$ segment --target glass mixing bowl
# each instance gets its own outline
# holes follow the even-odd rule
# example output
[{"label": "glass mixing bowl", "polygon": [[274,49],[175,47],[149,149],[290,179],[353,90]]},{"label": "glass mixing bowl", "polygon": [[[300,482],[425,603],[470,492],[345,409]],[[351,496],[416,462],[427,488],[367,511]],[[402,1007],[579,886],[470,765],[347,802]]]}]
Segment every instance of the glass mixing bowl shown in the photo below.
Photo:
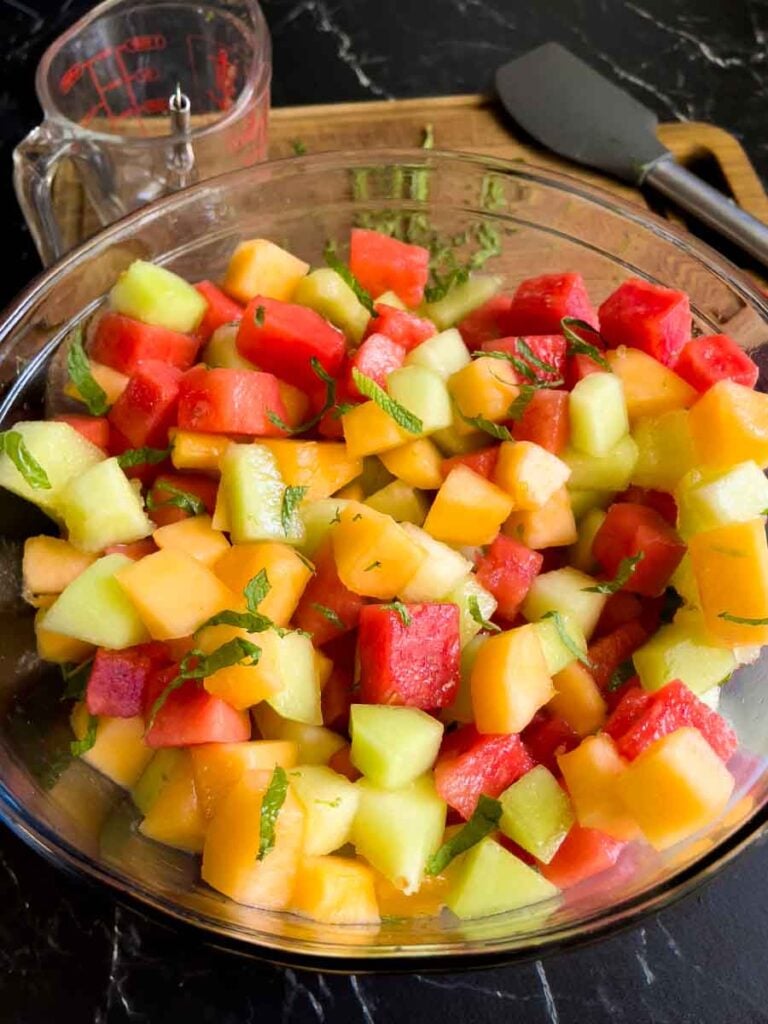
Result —
[{"label": "glass mixing bowl", "polygon": [[[35,281],[6,312],[0,326],[0,427],[56,407],[60,399],[56,351],[69,328],[93,314],[120,271],[134,258],[154,259],[192,280],[220,275],[235,244],[244,237],[265,236],[318,264],[327,238],[344,241],[355,223],[451,237],[468,231],[490,243],[496,231],[503,251],[485,264],[512,288],[523,278],[551,271],[580,270],[596,303],[602,300],[624,279],[634,274],[689,292],[698,330],[732,334],[761,364],[763,387],[768,381],[768,306],[746,277],[714,251],[635,206],[569,178],[521,164],[433,152],[384,150],[311,156],[258,166],[214,179],[141,210],[93,238]],[[724,690],[721,708],[738,730],[743,746],[732,765],[738,782],[730,809],[710,829],[660,856],[645,848],[628,848],[614,869],[571,890],[558,902],[476,921],[441,919],[385,922],[379,930],[326,925],[235,904],[200,883],[197,860],[141,837],[128,796],[81,762],[68,759],[69,733],[59,673],[41,665],[34,652],[32,611],[20,601],[20,552],[24,537],[46,528],[46,520],[5,492],[0,503],[0,815],[17,834],[59,866],[111,887],[117,898],[130,898],[259,955],[326,969],[465,967],[523,957],[594,936],[658,908],[709,877],[766,829],[768,729],[766,658],[740,670]]]}]

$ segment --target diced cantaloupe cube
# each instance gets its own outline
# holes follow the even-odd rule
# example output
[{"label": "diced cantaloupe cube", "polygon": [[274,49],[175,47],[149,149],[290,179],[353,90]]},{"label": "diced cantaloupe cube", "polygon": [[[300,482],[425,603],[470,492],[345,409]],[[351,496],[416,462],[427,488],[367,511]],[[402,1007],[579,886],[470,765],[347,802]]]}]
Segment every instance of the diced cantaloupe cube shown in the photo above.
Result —
[{"label": "diced cantaloupe cube", "polygon": [[195,432],[173,428],[168,432],[172,444],[171,461],[176,469],[200,471],[213,475],[219,475],[219,460],[231,442],[226,435]]},{"label": "diced cantaloupe cube", "polygon": [[214,565],[214,572],[234,594],[241,596],[247,584],[264,569],[271,587],[259,606],[259,611],[279,626],[286,626],[294,613],[304,590],[313,572],[290,545],[279,542],[267,541],[234,545]]},{"label": "diced cantaloupe cube", "polygon": [[272,630],[250,634],[245,630],[231,625],[218,625],[207,627],[201,631],[196,646],[206,654],[210,654],[224,644],[238,638],[253,644],[261,650],[256,664],[234,664],[219,669],[204,679],[203,685],[210,694],[220,698],[238,710],[244,710],[278,694],[284,685],[280,659],[280,637]]},{"label": "diced cantaloupe cube", "polygon": [[289,904],[295,881],[303,843],[304,813],[300,802],[289,787],[274,824],[274,847],[259,861],[262,800],[272,777],[270,772],[248,771],[232,788],[220,804],[215,815],[209,823],[204,844],[201,873],[203,880],[215,889],[239,903],[275,910],[285,909]]},{"label": "diced cantaloupe cube", "polygon": [[240,302],[246,304],[257,295],[284,301],[290,300],[297,285],[309,270],[309,265],[267,239],[250,239],[239,243],[231,257],[222,284],[223,290]]},{"label": "diced cantaloupe cube", "polygon": [[498,534],[502,524],[512,514],[513,500],[505,491],[465,466],[456,466],[447,476],[435,498],[424,523],[424,529],[437,540],[459,545],[481,545],[490,544]]},{"label": "diced cantaloupe cube", "polygon": [[618,785],[627,767],[627,762],[619,755],[611,738],[606,733],[585,738],[575,750],[557,755],[557,761],[573,804],[577,819],[580,825],[601,830],[619,840],[630,840],[638,835],[638,825],[628,811],[620,795]]},{"label": "diced cantaloupe cube", "polygon": [[22,563],[22,572],[24,596],[28,600],[35,595],[48,594],[58,594],[94,561],[97,556],[80,551],[63,539],[43,535],[26,538]]},{"label": "diced cantaloupe cube", "polygon": [[425,876],[417,892],[406,894],[379,872],[374,870],[374,881],[379,909],[382,918],[422,918],[437,917],[445,903],[445,899],[449,883],[446,875]]},{"label": "diced cantaloupe cube", "polygon": [[[89,360],[89,368],[92,377],[105,393],[107,403],[111,406],[115,403],[128,385],[129,377],[111,367]],[[69,380],[64,387],[64,393],[68,396],[80,401],[84,401],[74,382]]]},{"label": "diced cantaloupe cube", "polygon": [[515,510],[533,510],[541,508],[559,491],[563,488],[570,475],[570,468],[556,456],[532,441],[502,442],[499,448],[497,461],[492,480],[513,498]]},{"label": "diced cantaloupe cube", "polygon": [[348,454],[351,458],[358,458],[395,449],[414,439],[414,435],[401,427],[372,400],[357,405],[342,416],[341,421]]},{"label": "diced cantaloupe cube", "polygon": [[414,487],[428,490],[437,489],[441,486],[443,478],[442,469],[442,455],[431,438],[418,438],[397,448],[381,453],[380,458],[387,470],[399,479]]},{"label": "diced cantaloupe cube", "polygon": [[369,495],[364,501],[366,505],[393,518],[397,523],[409,523],[420,527],[425,520],[428,509],[427,497],[420,491],[399,479],[395,479],[380,489]]},{"label": "diced cantaloupe cube", "polygon": [[[136,783],[155,752],[145,744],[143,739],[145,728],[142,717],[116,718],[101,716],[98,720],[95,744],[81,756],[86,762],[120,786],[130,788]],[[77,740],[82,740],[86,734],[90,718],[85,702],[75,704],[70,720],[71,726]]]},{"label": "diced cantaloupe cube", "polygon": [[578,736],[586,736],[596,732],[605,722],[607,711],[607,705],[593,677],[585,666],[574,660],[553,677],[555,695],[548,704],[550,710],[569,725]]},{"label": "diced cantaloupe cube", "polygon": [[183,519],[155,529],[153,539],[158,548],[176,550],[185,552],[206,566],[211,567],[231,548],[223,532],[214,529],[210,517],[205,515],[184,518]]},{"label": "diced cantaloupe cube", "polygon": [[719,381],[706,391],[691,409],[689,423],[698,461],[707,464],[728,466],[751,459],[764,469],[768,466],[768,395],[727,379]]},{"label": "diced cantaloupe cube", "polygon": [[363,468],[361,458],[351,457],[345,443],[308,441],[283,439],[258,441],[272,452],[283,480],[287,486],[302,486],[307,488],[303,500],[310,501],[327,498],[361,474]]},{"label": "diced cantaloupe cube", "polygon": [[[731,523],[696,535],[689,540],[689,552],[705,623],[709,631],[726,646],[768,644],[768,554],[764,521],[761,517],[742,523]],[[740,622],[733,619],[747,619]]]},{"label": "diced cantaloupe cube", "polygon": [[658,416],[670,411],[689,408],[698,399],[698,393],[688,383],[667,367],[640,349],[623,346],[607,351],[605,356],[612,370],[621,380],[630,423],[647,416]]},{"label": "diced cantaloupe cube", "polygon": [[298,746],[290,741],[278,741],[257,740],[238,743],[209,743],[192,746],[189,750],[196,789],[202,815],[208,821],[214,816],[221,802],[233,786],[247,772],[257,770],[271,772],[277,765],[290,770],[297,762]]},{"label": "diced cantaloupe cube", "polygon": [[663,850],[681,841],[712,822],[724,810],[734,788],[734,778],[698,730],[686,727],[664,736],[647,747],[625,770],[618,784],[618,792],[647,839],[658,850]]},{"label": "diced cantaloupe cube", "polygon": [[339,576],[344,585],[355,593],[385,600],[393,599],[418,569],[425,556],[423,549],[390,517],[357,502],[351,502],[341,511],[340,521],[331,532],[334,555]]},{"label": "diced cantaloupe cube", "polygon": [[479,649],[471,674],[471,695],[476,727],[480,733],[518,733],[530,722],[537,710],[550,700],[554,692],[553,686],[535,626],[528,624],[493,636]]},{"label": "diced cantaloupe cube", "polygon": [[152,803],[139,827],[141,833],[149,838],[166,845],[192,853],[202,853],[205,831],[205,821],[196,788],[190,751],[180,751],[180,756],[170,771],[156,798]]},{"label": "diced cantaloupe cube", "polygon": [[117,582],[131,601],[152,637],[159,640],[173,639],[190,635],[204,622],[219,611],[237,606],[237,599],[225,584],[207,568],[190,555],[180,550],[165,549],[158,551],[122,568],[116,575]]},{"label": "diced cantaloupe cube", "polygon": [[575,542],[578,535],[569,494],[566,487],[562,487],[553,494],[543,506],[532,510],[514,510],[503,525],[503,532],[535,550],[569,545]]},{"label": "diced cantaloupe cube", "polygon": [[363,502],[366,496],[365,490],[362,484],[358,481],[354,481],[340,489],[334,497],[346,502],[346,501]]},{"label": "diced cantaloupe cube", "polygon": [[519,393],[516,374],[510,363],[490,357],[483,357],[474,360],[450,377],[447,383],[449,391],[462,417],[472,418],[480,416],[493,422],[500,422],[508,418],[508,409]]},{"label": "diced cantaloupe cube", "polygon": [[303,857],[299,864],[289,909],[295,913],[325,924],[372,924],[380,921],[372,869],[360,861],[345,857],[331,856]]}]

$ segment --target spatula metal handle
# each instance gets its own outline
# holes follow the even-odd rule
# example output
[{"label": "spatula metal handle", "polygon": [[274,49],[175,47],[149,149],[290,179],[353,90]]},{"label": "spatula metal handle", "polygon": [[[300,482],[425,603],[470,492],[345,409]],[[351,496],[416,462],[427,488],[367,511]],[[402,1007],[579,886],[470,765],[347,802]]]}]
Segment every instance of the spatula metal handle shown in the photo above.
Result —
[{"label": "spatula metal handle", "polygon": [[650,164],[642,179],[642,184],[651,186],[744,250],[768,268],[768,227],[741,209],[736,204],[681,165],[670,155],[664,156]]}]

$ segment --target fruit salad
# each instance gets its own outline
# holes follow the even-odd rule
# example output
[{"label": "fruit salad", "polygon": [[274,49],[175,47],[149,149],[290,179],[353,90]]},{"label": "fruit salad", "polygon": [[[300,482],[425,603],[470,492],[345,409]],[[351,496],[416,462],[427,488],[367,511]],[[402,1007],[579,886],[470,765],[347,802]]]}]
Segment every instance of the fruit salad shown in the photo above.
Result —
[{"label": "fruit salad", "polygon": [[51,530],[25,541],[23,595],[34,608],[38,656],[60,666],[71,701],[72,753],[128,791],[142,836],[200,857],[201,881],[234,901],[334,924],[375,927],[385,918],[448,914],[466,920],[548,901],[608,869],[635,846],[664,852],[718,821],[732,801],[737,736],[717,710],[719,688],[768,641],[768,480],[768,396],[755,390],[758,368],[728,335],[694,336],[687,295],[637,278],[625,281],[595,309],[579,272],[546,273],[505,292],[502,279],[462,269],[435,282],[427,248],[356,227],[345,261],[330,247],[320,269],[264,238],[240,242],[220,280],[189,283],[165,268],[138,260],[125,269],[98,314],[66,338],[69,410],[46,421],[17,422],[1,435],[0,484],[48,513]]}]

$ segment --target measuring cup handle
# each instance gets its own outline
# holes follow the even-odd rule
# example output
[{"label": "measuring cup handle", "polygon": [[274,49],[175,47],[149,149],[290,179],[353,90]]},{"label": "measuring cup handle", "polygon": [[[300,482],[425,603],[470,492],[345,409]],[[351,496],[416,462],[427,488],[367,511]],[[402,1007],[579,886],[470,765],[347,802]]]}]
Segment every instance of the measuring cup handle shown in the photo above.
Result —
[{"label": "measuring cup handle", "polygon": [[44,124],[29,133],[15,149],[13,154],[14,172],[14,185],[17,198],[43,263],[47,267],[65,253],[65,246],[55,212],[52,197],[52,184],[56,166],[72,147],[72,140],[57,135]]}]

